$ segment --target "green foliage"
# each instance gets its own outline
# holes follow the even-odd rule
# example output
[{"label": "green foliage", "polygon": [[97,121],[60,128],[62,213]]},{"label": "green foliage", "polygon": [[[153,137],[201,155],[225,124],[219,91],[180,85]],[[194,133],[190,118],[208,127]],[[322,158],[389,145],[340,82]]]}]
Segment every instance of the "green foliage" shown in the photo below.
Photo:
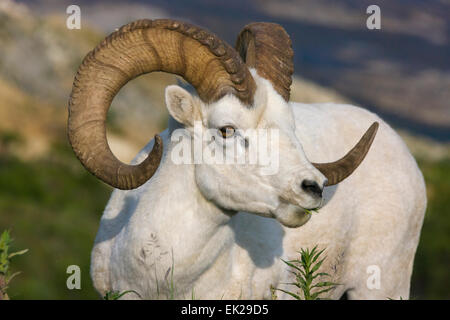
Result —
[{"label": "green foliage", "polygon": [[419,159],[418,163],[423,173],[426,182],[428,203],[421,234],[420,240],[415,259],[411,284],[411,297],[414,299],[450,299],[450,249],[449,245],[450,241],[450,157],[436,162],[423,159]]},{"label": "green foliage", "polygon": [[121,292],[117,291],[108,291],[103,298],[103,300],[117,300],[121,298],[123,296],[130,293],[133,293],[139,296],[140,297],[139,293],[133,290],[128,290],[126,291]]},{"label": "green foliage", "polygon": [[[67,146],[58,155],[53,151],[51,156],[45,159],[24,162],[14,157],[0,154],[0,229],[12,229],[16,239],[15,244],[19,247],[28,247],[31,253],[14,262],[15,268],[22,271],[21,277],[16,278],[8,293],[11,299],[98,299],[98,295],[93,288],[89,274],[90,256],[101,215],[110,193],[110,188],[100,182],[84,170]],[[73,264],[79,265],[81,269],[81,290],[68,290],[66,286],[66,267]]]},{"label": "green foliage", "polygon": [[[395,300],[397,299],[393,299],[389,297],[388,297],[388,300]],[[399,300],[403,300],[403,297],[400,296]]]},{"label": "green foliage", "polygon": [[276,291],[277,289],[274,287],[272,286],[274,285],[270,285],[271,297],[272,300],[277,300],[278,296],[277,298]]},{"label": "green foliage", "polygon": [[19,133],[11,131],[6,131],[2,130],[1,132],[0,130],[0,151],[7,148],[11,145],[15,143],[21,143],[23,140]]},{"label": "green foliage", "polygon": [[28,250],[29,249],[25,249],[17,252],[11,253],[9,253],[9,248],[12,241],[8,230],[5,230],[0,236],[0,274],[7,275],[9,271],[9,267],[11,259],[15,256],[17,256],[25,254]]},{"label": "green foliage", "polygon": [[11,253],[9,251],[12,240],[8,230],[5,230],[0,236],[0,281],[0,298],[6,295],[6,291],[8,288],[8,286],[12,279],[20,273],[18,272],[11,274],[10,269],[10,262],[13,257],[23,255],[29,250],[27,249]]},{"label": "green foliage", "polygon": [[[166,282],[166,285],[169,290],[167,298],[169,300],[174,300],[175,298],[176,290],[175,292],[174,277],[174,263],[173,250],[172,253],[172,265],[171,267],[166,274],[165,278]],[[168,277],[170,271],[170,279],[169,281]]]},{"label": "green foliage", "polygon": [[[326,258],[320,259],[319,258],[325,249],[318,251],[316,245],[312,250],[306,249],[301,249],[299,253],[301,259],[288,261],[281,260],[293,270],[289,271],[294,274],[296,281],[288,284],[297,287],[298,292],[296,293],[281,289],[275,289],[290,295],[291,296],[298,300],[320,300],[322,295],[334,289],[339,284],[328,281],[320,281],[315,279],[331,276],[327,273],[318,271]],[[274,291],[272,291],[272,297],[274,297]]]},{"label": "green foliage", "polygon": [[312,212],[318,213],[316,212],[318,212],[318,208],[313,208],[315,209],[304,209],[304,211],[308,214],[312,214]]}]

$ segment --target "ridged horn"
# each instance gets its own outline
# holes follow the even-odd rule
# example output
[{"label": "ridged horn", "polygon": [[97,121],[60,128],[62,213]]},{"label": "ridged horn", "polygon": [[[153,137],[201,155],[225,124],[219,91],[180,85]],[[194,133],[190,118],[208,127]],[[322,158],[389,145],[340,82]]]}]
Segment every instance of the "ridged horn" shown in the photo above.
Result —
[{"label": "ridged horn", "polygon": [[294,70],[293,61],[293,52],[291,39],[283,27],[275,23],[258,22],[246,25],[241,31],[237,39],[235,47],[241,57],[246,63],[248,67],[255,68],[258,74],[271,82],[275,90],[288,102],[290,98],[290,87],[292,83],[292,75]]},{"label": "ridged horn", "polygon": [[76,74],[69,102],[68,137],[75,154],[87,170],[106,183],[118,189],[130,189],[137,188],[151,178],[157,169],[162,157],[163,147],[161,138],[156,134],[154,147],[148,157],[139,165],[127,165],[118,160],[111,151],[107,142],[105,125],[107,112],[113,99],[120,89],[130,80],[140,75],[156,71],[162,71],[180,75],[195,88],[200,98],[207,103],[213,102],[230,93],[240,99],[244,105],[249,106],[253,104],[255,85],[253,78],[236,51],[213,34],[198,27],[178,21],[165,19],[161,20],[139,20],[126,25],[107,37],[92,51],[84,59]]},{"label": "ridged horn", "polygon": [[329,186],[337,184],[353,173],[353,172],[360,164],[366,156],[375,137],[379,126],[379,122],[374,122],[369,128],[356,145],[341,159],[331,163],[312,163],[328,180],[327,186]]}]

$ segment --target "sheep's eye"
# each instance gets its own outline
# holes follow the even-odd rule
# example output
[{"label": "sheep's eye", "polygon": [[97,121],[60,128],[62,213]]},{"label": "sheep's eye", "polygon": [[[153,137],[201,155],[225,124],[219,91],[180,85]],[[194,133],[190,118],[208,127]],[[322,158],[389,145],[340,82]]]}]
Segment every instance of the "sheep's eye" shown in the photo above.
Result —
[{"label": "sheep's eye", "polygon": [[220,133],[224,139],[229,138],[233,136],[235,132],[235,128],[231,126],[224,126],[219,129]]}]

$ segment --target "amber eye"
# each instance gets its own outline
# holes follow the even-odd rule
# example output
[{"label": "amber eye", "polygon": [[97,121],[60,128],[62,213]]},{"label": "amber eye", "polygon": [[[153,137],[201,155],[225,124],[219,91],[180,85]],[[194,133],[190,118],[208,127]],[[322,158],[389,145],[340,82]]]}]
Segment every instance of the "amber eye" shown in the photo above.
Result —
[{"label": "amber eye", "polygon": [[231,126],[224,126],[219,129],[220,133],[224,139],[229,138],[233,136],[235,132],[235,128]]}]

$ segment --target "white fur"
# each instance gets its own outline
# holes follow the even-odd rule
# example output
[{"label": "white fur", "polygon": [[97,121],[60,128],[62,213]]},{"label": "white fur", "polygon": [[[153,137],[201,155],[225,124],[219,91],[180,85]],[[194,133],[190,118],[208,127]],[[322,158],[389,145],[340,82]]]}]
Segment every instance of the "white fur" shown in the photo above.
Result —
[{"label": "white fur", "polygon": [[[342,284],[328,294],[330,298],[338,298],[346,291],[350,299],[367,299],[408,298],[413,262],[426,205],[425,187],[421,172],[402,140],[388,125],[374,114],[351,105],[285,103],[266,80],[259,78],[253,71],[258,87],[253,110],[245,109],[235,97],[228,96],[207,107],[197,99],[190,99],[181,88],[167,88],[166,97],[170,114],[188,128],[193,119],[201,120],[206,127],[225,125],[224,120],[243,127],[278,127],[281,131],[280,174],[262,178],[251,168],[240,169],[233,166],[174,165],[168,155],[172,147],[169,136],[178,123],[162,133],[165,155],[156,174],[143,186],[131,191],[115,190],[104,212],[92,254],[91,275],[97,290],[102,294],[111,290],[135,290],[142,298],[163,299],[169,295],[171,281],[175,288],[175,297],[190,299],[193,291],[197,299],[270,299],[270,286],[291,290],[295,289],[282,284],[294,280],[282,260],[297,259],[300,248],[327,248],[323,271],[330,273],[333,281]],[[374,121],[380,122],[378,133],[366,158],[353,174],[338,185],[325,188],[323,207],[311,216],[301,210],[319,205],[316,200],[296,189],[302,179],[309,178],[323,184],[325,177],[309,163],[335,161],[349,151]],[[367,268],[375,264],[381,269],[381,286],[379,290],[367,288]],[[143,160],[154,145],[152,140],[137,156],[133,163]],[[123,298],[139,298],[131,293]],[[279,299],[290,298],[280,292]],[[280,202],[280,196],[289,200]]]}]

